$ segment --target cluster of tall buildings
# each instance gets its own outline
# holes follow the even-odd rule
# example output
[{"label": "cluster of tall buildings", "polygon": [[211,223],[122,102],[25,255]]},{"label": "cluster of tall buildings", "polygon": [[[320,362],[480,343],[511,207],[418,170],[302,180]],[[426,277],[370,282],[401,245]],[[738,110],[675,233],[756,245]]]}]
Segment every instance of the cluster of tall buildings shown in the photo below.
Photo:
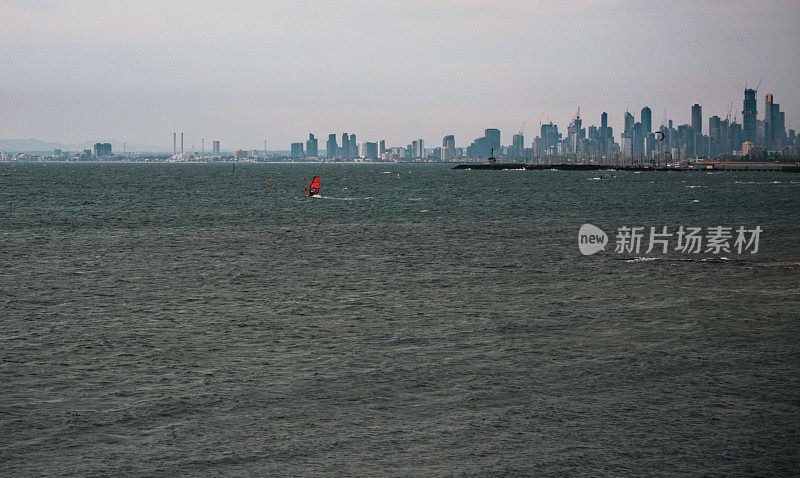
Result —
[{"label": "cluster of tall buildings", "polygon": [[304,143],[300,142],[290,143],[290,155],[293,160],[318,160],[327,159],[350,160],[377,160],[381,159],[396,160],[419,158],[424,158],[424,143],[422,139],[415,140],[405,148],[395,148],[387,149],[385,140],[374,142],[367,141],[358,142],[355,134],[341,133],[341,144],[339,144],[336,133],[328,134],[324,155],[320,153],[317,140],[314,134],[309,134],[309,139]]},{"label": "cluster of tall buildings", "polygon": [[707,130],[702,106],[698,103],[691,106],[691,123],[674,126],[672,120],[665,119],[660,127],[654,128],[652,109],[646,105],[638,113],[638,118],[628,110],[624,113],[622,130],[617,139],[608,123],[608,113],[602,112],[599,125],[584,127],[579,108],[564,132],[551,122],[540,125],[539,133],[527,148],[522,129],[512,136],[511,145],[501,145],[501,133],[499,129],[486,129],[483,136],[475,139],[465,148],[456,148],[454,135],[444,136],[441,146],[426,150],[424,139],[416,139],[406,146],[387,148],[384,140],[377,142],[357,142],[355,134],[342,133],[340,145],[335,134],[329,134],[324,154],[320,154],[316,137],[312,133],[305,143],[291,143],[291,158],[296,159],[381,160],[391,161],[406,160],[427,160],[448,161],[500,157],[547,162],[557,159],[562,162],[601,162],[625,165],[630,164],[659,163],[685,160],[689,158],[710,158],[744,156],[757,159],[776,151],[791,156],[799,149],[798,138],[794,130],[785,131],[785,116],[771,93],[764,96],[764,118],[759,120],[756,90],[745,88],[741,124],[737,120],[738,115],[729,110],[724,118],[715,115],[707,118]]},{"label": "cluster of tall buildings", "polygon": [[[657,130],[653,126],[651,109],[646,106],[641,109],[638,120],[630,111],[626,111],[623,118],[623,130],[616,141],[606,113],[602,113],[599,126],[589,126],[588,131],[583,128],[583,122],[579,111],[568,125],[566,138],[558,130],[558,126],[550,122],[540,126],[540,135],[535,138],[529,151],[524,157],[539,161],[562,160],[587,161],[623,164],[662,163],[697,158],[744,157],[751,159],[761,159],[772,153],[779,153],[785,157],[796,157],[800,146],[796,132],[785,128],[785,114],[781,111],[772,94],[767,94],[764,101],[765,111],[763,120],[759,120],[755,89],[745,89],[741,124],[737,122],[737,115],[729,111],[724,119],[716,115],[708,118],[708,130],[704,131],[704,119],[702,105],[694,104],[691,108],[691,123],[674,126],[672,120],[666,120]],[[509,148],[510,156],[517,155],[519,151],[516,139]]]},{"label": "cluster of tall buildings", "polygon": [[499,129],[490,128],[492,129],[486,129],[483,136],[474,140],[466,150],[466,155],[469,157],[488,157],[502,154],[501,153],[501,133]]},{"label": "cluster of tall buildings", "polygon": [[540,135],[533,140],[530,157],[536,160],[564,159],[581,161],[594,160],[624,164],[657,163],[684,160],[690,158],[713,158],[737,156],[746,156],[752,159],[761,159],[771,152],[779,152],[789,157],[798,150],[798,140],[794,130],[785,131],[785,116],[771,94],[765,96],[765,112],[763,121],[758,119],[756,90],[745,89],[741,124],[737,122],[737,116],[729,111],[724,119],[716,115],[708,118],[708,130],[704,131],[704,119],[702,105],[694,104],[691,108],[691,123],[674,126],[672,120],[666,120],[658,129],[654,129],[651,109],[646,106],[641,109],[638,120],[630,111],[626,111],[623,118],[623,129],[616,143],[612,130],[608,125],[608,113],[601,114],[601,127],[591,126],[585,131],[579,112],[568,126],[566,139],[558,131],[558,126],[551,123],[541,125]]},{"label": "cluster of tall buildings", "polygon": [[[314,160],[324,158],[337,158],[345,160],[354,160],[359,158],[378,159],[379,155],[377,142],[366,142],[358,143],[357,138],[355,134],[342,133],[341,138],[341,146],[337,141],[337,134],[329,134],[324,155],[320,155],[318,144],[318,140],[314,134],[309,134],[309,138],[304,143],[300,142],[291,143],[290,148],[291,157],[295,160],[308,159]],[[381,140],[381,147],[385,147],[385,142]]]},{"label": "cluster of tall buildings", "polygon": [[113,155],[112,150],[112,145],[109,143],[95,143],[93,146],[91,155],[95,158],[100,158],[109,157]]}]

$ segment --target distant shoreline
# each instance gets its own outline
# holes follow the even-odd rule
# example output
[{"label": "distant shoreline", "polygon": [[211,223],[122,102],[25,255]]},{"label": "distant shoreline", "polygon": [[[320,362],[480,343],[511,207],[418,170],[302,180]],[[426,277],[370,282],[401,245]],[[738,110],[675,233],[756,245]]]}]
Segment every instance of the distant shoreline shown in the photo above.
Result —
[{"label": "distant shoreline", "polygon": [[784,163],[724,163],[700,162],[694,165],[688,166],[633,166],[586,164],[551,164],[547,165],[515,163],[483,164],[462,164],[455,166],[453,170],[490,170],[494,171],[511,170],[555,170],[578,171],[663,171],[668,172],[701,171],[759,171],[800,172],[800,165]]},{"label": "distant shoreline", "polygon": [[[433,161],[398,162],[392,161],[361,161],[357,162],[353,161],[237,161],[233,160],[229,161],[138,161],[134,160],[104,161],[91,160],[87,161],[32,160],[0,160],[0,164],[35,164],[39,163],[48,164],[193,164],[216,165],[229,165],[233,164],[244,165],[296,164],[319,165],[387,165],[432,164],[455,165],[464,163]],[[476,163],[478,162],[472,164],[478,165],[483,163]]]},{"label": "distant shoreline", "polygon": [[718,163],[700,162],[691,166],[678,166],[674,167],[664,166],[631,166],[588,164],[570,164],[566,163],[554,164],[498,163],[492,165],[480,162],[464,163],[433,161],[399,162],[374,161],[366,162],[344,161],[200,161],[139,161],[131,160],[107,161],[12,160],[0,160],[0,164],[26,164],[113,165],[117,164],[160,165],[275,165],[379,165],[387,166],[396,165],[440,165],[449,166],[454,170],[487,170],[492,171],[515,170],[539,171],[546,170],[579,171],[649,171],[674,172],[692,171],[765,172],[763,171],[791,172],[796,173],[800,172],[800,165],[789,163]]}]

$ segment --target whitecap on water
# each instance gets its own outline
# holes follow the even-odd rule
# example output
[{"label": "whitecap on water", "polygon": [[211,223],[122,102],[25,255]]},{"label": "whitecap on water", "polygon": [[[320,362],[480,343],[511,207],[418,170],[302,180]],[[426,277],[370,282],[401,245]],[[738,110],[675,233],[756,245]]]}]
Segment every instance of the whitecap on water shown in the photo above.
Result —
[{"label": "whitecap on water", "polygon": [[652,261],[660,259],[661,258],[655,257],[637,257],[623,261],[628,263],[637,262],[645,262]]}]

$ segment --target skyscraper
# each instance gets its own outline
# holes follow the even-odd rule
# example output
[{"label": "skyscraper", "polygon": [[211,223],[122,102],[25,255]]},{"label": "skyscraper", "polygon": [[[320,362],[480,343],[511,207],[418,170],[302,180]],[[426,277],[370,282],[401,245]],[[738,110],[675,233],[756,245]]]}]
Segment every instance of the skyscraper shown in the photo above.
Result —
[{"label": "skyscraper", "polygon": [[306,157],[318,157],[318,141],[313,134],[309,134],[309,138],[306,142]]},{"label": "skyscraper", "polygon": [[704,156],[708,153],[703,148],[704,144],[702,122],[702,107],[698,104],[694,104],[691,109],[691,126],[693,134],[693,139],[691,143],[692,147],[692,153],[694,157],[699,157]]},{"label": "skyscraper", "polygon": [[214,155],[218,156],[220,153],[220,141],[216,140],[218,141],[213,141],[212,146],[212,150]]},{"label": "skyscraper", "polygon": [[600,136],[600,148],[603,153],[607,152],[607,149],[609,141],[608,120],[608,115],[606,111],[601,114],[601,125],[599,134]]},{"label": "skyscraper", "polygon": [[[752,89],[745,89],[742,115],[742,140],[756,143],[757,137],[756,127],[757,113],[757,108],[756,91]],[[738,149],[742,146],[738,144],[733,147]]]},{"label": "skyscraper", "polygon": [[376,159],[378,156],[378,143],[374,142],[364,142],[359,145],[360,147],[359,156],[366,159]]},{"label": "skyscraper", "polygon": [[494,150],[494,155],[498,155],[500,153],[501,139],[501,133],[499,129],[485,129],[485,137],[487,140],[488,146],[490,150],[490,155],[493,148]]},{"label": "skyscraper", "polygon": [[93,147],[92,153],[95,158],[100,158],[112,155],[112,145],[109,143],[95,143]]},{"label": "skyscraper", "polygon": [[644,127],[641,122],[637,122],[634,126],[634,153],[639,160],[645,156],[645,139],[646,135],[644,132]]},{"label": "skyscraper", "polygon": [[541,124],[540,134],[542,139],[542,149],[545,157],[555,155],[558,142],[561,138],[562,134],[558,132],[558,126],[550,122],[547,124]]},{"label": "skyscraper", "polygon": [[624,117],[624,129],[623,133],[630,135],[632,133],[635,122],[633,115],[629,113],[631,112],[626,111]]},{"label": "skyscraper", "polygon": [[454,159],[456,153],[455,148],[455,144],[454,135],[448,135],[443,138],[441,157],[441,161],[450,161]]},{"label": "skyscraper", "polygon": [[775,103],[772,93],[765,96],[765,117],[764,121],[765,135],[765,145],[768,149],[777,150],[783,146],[783,142],[785,135],[784,115],[780,110],[779,104]]},{"label": "skyscraper", "polygon": [[301,159],[304,157],[303,143],[299,142],[295,142],[297,143],[291,143],[291,155],[292,159],[296,160]]},{"label": "skyscraper", "polygon": [[702,123],[702,107],[698,104],[694,104],[691,109],[691,124],[694,134],[703,134]]},{"label": "skyscraper", "polygon": [[570,148],[571,152],[576,154],[579,153],[578,148],[578,142],[582,137],[581,131],[585,132],[582,127],[582,120],[579,115],[576,115],[568,126],[568,141]]},{"label": "skyscraper", "polygon": [[518,133],[513,135],[512,142],[512,155],[516,157],[522,157],[524,152],[524,137],[522,133]]},{"label": "skyscraper", "polygon": [[641,117],[642,131],[644,135],[646,135],[652,132],[652,113],[649,107],[645,106],[641,111]]},{"label": "skyscraper", "polygon": [[479,158],[488,157],[490,154],[490,149],[488,146],[488,142],[485,136],[484,137],[476,138],[467,148],[467,156],[474,158]]},{"label": "skyscraper", "polygon": [[343,159],[353,159],[350,155],[349,137],[349,133],[342,133],[341,155]]},{"label": "skyscraper", "polygon": [[716,115],[709,118],[709,155],[713,157],[716,156],[722,152],[722,122],[719,116]]},{"label": "skyscraper", "polygon": [[326,156],[329,158],[333,158],[339,155],[339,149],[337,144],[336,133],[330,134],[326,144]]}]

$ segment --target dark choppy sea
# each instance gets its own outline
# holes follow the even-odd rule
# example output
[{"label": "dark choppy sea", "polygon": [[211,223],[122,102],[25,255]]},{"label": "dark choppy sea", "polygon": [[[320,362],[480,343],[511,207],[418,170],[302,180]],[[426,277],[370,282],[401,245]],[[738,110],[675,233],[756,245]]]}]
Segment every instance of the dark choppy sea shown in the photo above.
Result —
[{"label": "dark choppy sea", "polygon": [[[0,164],[0,475],[593,475],[798,475],[800,464],[800,176],[784,173],[455,171],[441,165],[219,165]],[[758,253],[645,254],[614,253],[614,235],[619,226],[762,227]],[[611,246],[592,257],[579,254],[577,233],[584,222],[609,232]],[[322,198],[303,198],[303,187],[315,173],[322,177]]]}]

